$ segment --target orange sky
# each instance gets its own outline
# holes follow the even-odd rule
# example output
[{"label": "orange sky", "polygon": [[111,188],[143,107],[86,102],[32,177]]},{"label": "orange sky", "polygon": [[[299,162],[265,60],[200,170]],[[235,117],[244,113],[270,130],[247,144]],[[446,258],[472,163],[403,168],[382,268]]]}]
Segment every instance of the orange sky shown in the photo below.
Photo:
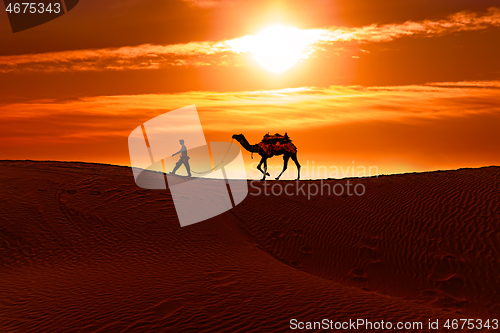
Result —
[{"label": "orange sky", "polygon": [[[500,165],[500,62],[500,6],[493,1],[360,1],[222,1],[206,0],[151,2],[86,0],[66,15],[43,25],[13,35],[6,14],[0,15],[0,116],[0,159],[70,160],[129,165],[127,135],[145,120],[180,107],[196,104],[208,141],[230,141],[233,133],[244,133],[251,143],[257,143],[265,133],[288,132],[299,149],[299,158],[310,178],[337,176],[339,168],[376,166],[379,174],[494,165]],[[259,32],[273,24],[281,24],[287,44]],[[271,71],[291,55],[295,63],[278,74]],[[269,61],[268,51],[274,47],[278,53],[290,46],[277,62]],[[273,173],[283,164],[280,156],[269,160]],[[244,152],[250,178],[258,178],[250,166],[254,161]],[[264,63],[259,62],[259,52],[264,53]]]}]

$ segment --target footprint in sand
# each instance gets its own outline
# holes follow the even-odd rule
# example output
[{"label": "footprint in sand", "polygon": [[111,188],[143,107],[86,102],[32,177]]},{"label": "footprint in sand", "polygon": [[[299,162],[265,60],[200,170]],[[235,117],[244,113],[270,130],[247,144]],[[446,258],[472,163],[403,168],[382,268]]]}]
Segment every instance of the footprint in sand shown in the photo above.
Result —
[{"label": "footprint in sand", "polygon": [[380,261],[377,253],[376,248],[375,248],[368,246],[361,246],[360,248],[359,246],[360,257],[365,260],[369,262],[378,262]]},{"label": "footprint in sand", "polygon": [[299,236],[303,236],[304,232],[303,230],[299,229],[294,229],[293,231],[295,235],[301,237]]},{"label": "footprint in sand", "polygon": [[419,299],[421,299],[427,301],[434,302],[438,300],[442,293],[439,290],[425,289],[424,290],[420,290],[419,295]]},{"label": "footprint in sand", "polygon": [[380,241],[380,237],[376,233],[372,232],[364,237],[361,243],[362,244],[358,247],[359,251],[359,257],[363,259],[369,264],[379,264],[383,262],[380,257],[377,249]]},{"label": "footprint in sand", "polygon": [[458,299],[451,297],[447,295],[442,295],[439,299],[433,302],[432,304],[437,307],[450,311],[450,309],[461,309],[465,308],[468,304],[468,300],[464,298]]},{"label": "footprint in sand", "polygon": [[359,282],[367,282],[368,280],[368,274],[363,269],[359,268],[355,268],[351,270],[348,275],[352,281]]},{"label": "footprint in sand", "polygon": [[466,280],[462,277],[458,276],[455,274],[450,274],[449,276],[436,280],[435,284],[438,289],[442,291],[446,294],[456,299],[463,299],[464,289],[467,285]]},{"label": "footprint in sand", "polygon": [[304,254],[311,254],[312,252],[312,248],[310,247],[311,246],[305,245],[301,247],[301,252]]}]

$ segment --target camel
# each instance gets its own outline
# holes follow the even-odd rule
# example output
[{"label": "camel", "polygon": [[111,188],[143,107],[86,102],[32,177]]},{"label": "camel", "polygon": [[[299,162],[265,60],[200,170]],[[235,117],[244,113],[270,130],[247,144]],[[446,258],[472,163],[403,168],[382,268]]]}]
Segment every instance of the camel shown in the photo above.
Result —
[{"label": "camel", "polygon": [[[264,181],[266,177],[271,175],[267,171],[267,159],[275,155],[283,155],[284,162],[283,171],[274,179],[278,180],[287,168],[288,163],[290,156],[296,165],[298,170],[298,176],[296,180],[300,180],[300,169],[301,167],[297,159],[297,153],[291,153],[287,151],[283,150],[278,151],[271,155],[268,155],[258,144],[250,145],[249,143],[243,134],[236,134],[231,137],[239,142],[243,148],[252,153],[257,153],[261,156],[261,160],[257,167],[258,170],[263,173],[263,178],[260,180]],[[262,164],[264,164],[264,170],[260,169]]]}]

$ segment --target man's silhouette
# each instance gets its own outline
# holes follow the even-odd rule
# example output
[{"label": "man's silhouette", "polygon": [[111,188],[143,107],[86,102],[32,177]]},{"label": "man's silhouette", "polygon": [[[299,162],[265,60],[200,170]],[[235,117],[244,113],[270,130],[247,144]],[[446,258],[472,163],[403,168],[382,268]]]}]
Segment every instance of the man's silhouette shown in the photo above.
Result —
[{"label": "man's silhouette", "polygon": [[176,164],[171,174],[175,174],[179,167],[183,164],[185,165],[187,172],[189,177],[191,177],[190,167],[188,162],[189,158],[187,154],[187,149],[185,145],[184,144],[184,140],[180,139],[179,142],[181,145],[181,149],[177,152],[172,155],[172,157],[180,153],[182,155],[181,156],[179,160]]}]

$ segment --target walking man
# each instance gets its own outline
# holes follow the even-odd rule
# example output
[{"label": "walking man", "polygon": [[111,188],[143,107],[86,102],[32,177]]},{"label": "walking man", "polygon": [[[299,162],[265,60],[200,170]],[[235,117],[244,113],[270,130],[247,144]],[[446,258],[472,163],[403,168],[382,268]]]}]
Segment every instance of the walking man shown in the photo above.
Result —
[{"label": "walking man", "polygon": [[184,140],[180,139],[179,142],[181,145],[181,149],[177,152],[172,155],[172,157],[180,153],[181,155],[179,160],[176,164],[172,172],[175,175],[176,172],[182,164],[184,164],[186,168],[189,177],[191,177],[190,167],[189,164],[188,160],[190,159],[187,154],[187,149],[185,145],[184,144]]}]

